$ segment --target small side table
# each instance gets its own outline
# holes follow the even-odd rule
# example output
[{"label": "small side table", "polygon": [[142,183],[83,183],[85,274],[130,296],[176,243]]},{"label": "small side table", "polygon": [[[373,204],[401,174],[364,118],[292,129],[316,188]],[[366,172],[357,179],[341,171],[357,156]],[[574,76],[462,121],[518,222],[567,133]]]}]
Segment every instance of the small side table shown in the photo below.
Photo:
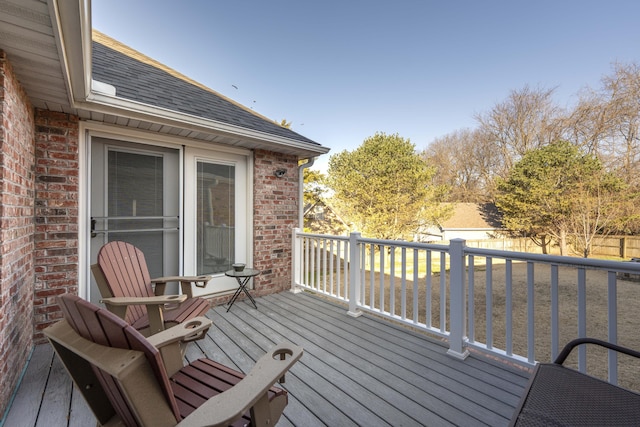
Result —
[{"label": "small side table", "polygon": [[227,313],[242,292],[244,292],[250,300],[256,309],[258,308],[254,299],[249,292],[247,286],[252,278],[260,274],[262,272],[259,270],[248,268],[246,268],[241,271],[230,270],[225,272],[225,275],[229,277],[235,277],[239,285],[238,289],[235,292],[228,304]]}]

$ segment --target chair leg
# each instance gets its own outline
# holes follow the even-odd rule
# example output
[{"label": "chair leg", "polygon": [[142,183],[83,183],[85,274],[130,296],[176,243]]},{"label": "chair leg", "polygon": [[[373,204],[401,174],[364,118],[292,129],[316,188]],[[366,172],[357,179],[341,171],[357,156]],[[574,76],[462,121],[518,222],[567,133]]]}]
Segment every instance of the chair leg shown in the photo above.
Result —
[{"label": "chair leg", "polygon": [[281,416],[284,410],[288,403],[288,395],[281,395],[273,398],[270,402],[270,408],[273,424],[277,423]]},{"label": "chair leg", "polygon": [[147,313],[149,321],[149,335],[152,335],[161,332],[165,329],[164,320],[162,309],[160,305],[147,305]]},{"label": "chair leg", "polygon": [[[273,426],[277,423],[277,419],[275,420],[272,419],[272,414],[269,400],[267,392],[251,407],[250,411],[252,423],[252,426],[259,427],[269,427]],[[279,419],[279,414],[277,416]]]}]

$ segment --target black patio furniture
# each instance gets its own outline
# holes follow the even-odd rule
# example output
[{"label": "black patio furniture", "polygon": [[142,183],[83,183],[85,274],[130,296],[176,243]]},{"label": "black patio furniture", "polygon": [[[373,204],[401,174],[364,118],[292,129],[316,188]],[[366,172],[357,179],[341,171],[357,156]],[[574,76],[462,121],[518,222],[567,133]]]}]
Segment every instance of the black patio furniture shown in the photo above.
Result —
[{"label": "black patio furniture", "polygon": [[510,426],[636,426],[640,425],[640,394],[578,371],[563,365],[572,350],[578,346],[586,344],[593,344],[640,359],[640,352],[601,340],[590,338],[579,338],[568,343],[553,363],[541,363],[536,366],[526,390],[512,418]]}]

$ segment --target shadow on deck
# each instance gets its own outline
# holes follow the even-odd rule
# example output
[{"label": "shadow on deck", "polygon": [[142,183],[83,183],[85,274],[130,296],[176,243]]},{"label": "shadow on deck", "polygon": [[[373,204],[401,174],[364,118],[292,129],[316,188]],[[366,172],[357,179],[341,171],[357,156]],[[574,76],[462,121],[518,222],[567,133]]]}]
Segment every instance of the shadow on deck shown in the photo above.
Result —
[{"label": "shadow on deck", "polygon": [[[507,425],[528,380],[529,373],[476,356],[460,361],[447,355],[445,347],[433,339],[383,320],[365,315],[355,319],[346,315],[346,308],[310,295],[285,292],[257,299],[258,309],[241,300],[227,313],[222,306],[215,307],[206,314],[215,322],[206,338],[189,347],[186,357],[190,360],[206,356],[247,373],[258,358],[275,343],[288,340],[303,347],[305,354],[287,375],[284,386],[289,392],[289,403],[278,426],[419,425],[438,426],[442,425],[489,426]],[[35,349],[20,387],[4,422],[4,426],[78,426],[95,425],[95,420],[81,397],[73,388],[71,381],[49,345],[39,345]]]}]

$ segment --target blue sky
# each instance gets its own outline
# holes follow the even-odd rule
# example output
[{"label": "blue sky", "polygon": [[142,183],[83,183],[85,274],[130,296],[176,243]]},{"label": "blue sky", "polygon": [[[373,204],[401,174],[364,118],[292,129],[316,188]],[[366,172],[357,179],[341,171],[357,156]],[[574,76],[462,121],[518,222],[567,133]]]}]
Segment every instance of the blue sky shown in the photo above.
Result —
[{"label": "blue sky", "polygon": [[474,114],[483,113],[508,96],[509,92],[526,86],[556,89],[556,102],[561,106],[572,106],[581,87],[599,87],[602,76],[611,74],[613,62],[640,62],[640,0],[577,1],[559,0],[518,1],[436,0],[328,0],[316,1],[294,0],[251,1],[245,0],[92,0],[93,27],[276,121],[287,118],[294,130],[332,149],[316,162],[316,168],[324,171],[330,154],[357,148],[366,138],[378,132],[395,133],[410,140],[420,151],[434,139],[459,129],[476,127]]}]

